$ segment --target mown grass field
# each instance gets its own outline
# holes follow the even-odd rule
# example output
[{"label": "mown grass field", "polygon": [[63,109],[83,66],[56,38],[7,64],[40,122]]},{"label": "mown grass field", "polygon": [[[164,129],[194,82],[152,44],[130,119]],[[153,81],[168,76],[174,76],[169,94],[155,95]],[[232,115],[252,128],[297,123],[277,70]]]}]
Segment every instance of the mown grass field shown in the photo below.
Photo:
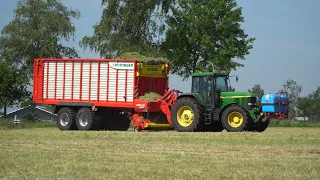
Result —
[{"label": "mown grass field", "polygon": [[229,133],[225,132],[219,133],[181,133],[173,131],[137,132],[130,131],[122,132],[98,131],[93,132],[75,131],[63,132],[55,128],[45,128],[0,130],[0,179],[320,179],[320,128],[269,128],[263,133]]}]

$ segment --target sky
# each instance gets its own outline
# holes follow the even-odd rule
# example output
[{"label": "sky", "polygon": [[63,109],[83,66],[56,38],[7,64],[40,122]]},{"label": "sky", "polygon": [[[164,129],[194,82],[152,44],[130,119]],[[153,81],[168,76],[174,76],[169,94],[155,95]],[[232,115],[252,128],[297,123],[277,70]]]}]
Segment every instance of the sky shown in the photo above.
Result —
[{"label": "sky", "polygon": [[[239,75],[239,81],[232,80],[231,82],[236,91],[247,91],[252,88],[255,84],[260,84],[265,93],[275,93],[279,91],[284,83],[290,78],[296,81],[302,88],[302,96],[306,95],[316,90],[317,86],[320,86],[319,70],[320,66],[320,47],[318,44],[320,41],[320,11],[320,1],[316,0],[308,0],[304,1],[298,0],[237,0],[239,7],[242,7],[242,11],[245,21],[241,26],[249,36],[256,38],[249,55],[246,56],[246,60],[241,61],[245,66],[234,71],[230,75]],[[82,49],[78,46],[78,42],[86,35],[90,36],[94,33],[92,26],[99,22],[102,14],[101,0],[62,0],[62,3],[68,7],[80,11],[81,15],[80,19],[72,21],[76,27],[76,40],[67,44],[75,47],[81,57],[94,58],[100,57],[97,53]],[[16,8],[17,0],[0,0],[0,30],[14,18],[13,10]],[[191,81],[182,81],[182,78],[172,75],[169,81],[170,88],[179,90],[183,92],[190,92],[191,88]]]}]

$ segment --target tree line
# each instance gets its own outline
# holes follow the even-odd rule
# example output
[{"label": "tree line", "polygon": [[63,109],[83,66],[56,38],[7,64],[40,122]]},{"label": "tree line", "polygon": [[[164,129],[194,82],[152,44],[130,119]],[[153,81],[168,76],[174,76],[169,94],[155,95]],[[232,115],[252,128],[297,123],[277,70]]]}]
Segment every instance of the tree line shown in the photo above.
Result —
[{"label": "tree line", "polygon": [[[241,27],[241,23],[245,22],[241,8],[237,4],[236,0],[141,0],[101,0],[103,10],[100,22],[93,26],[94,35],[83,37],[79,44],[80,48],[93,50],[104,58],[115,58],[126,52],[136,52],[142,55],[152,57],[163,57],[171,60],[171,73],[187,78],[194,72],[208,69],[207,65],[212,63],[217,69],[228,69],[235,70],[239,67],[243,67],[243,63],[235,62],[234,59],[245,60],[246,55],[250,54],[255,38],[249,36]],[[81,18],[81,13],[77,10],[67,7],[58,0],[19,0],[14,11],[14,18],[1,30],[0,41],[0,109],[16,105],[25,106],[31,103],[31,94],[26,88],[31,85],[33,73],[33,62],[34,58],[46,57],[51,58],[72,57],[79,57],[75,47],[64,46],[63,42],[74,41],[76,27],[72,22]],[[307,99],[299,100],[299,102],[310,103]],[[296,110],[297,106],[291,107]],[[293,101],[298,102],[297,98]]]}]

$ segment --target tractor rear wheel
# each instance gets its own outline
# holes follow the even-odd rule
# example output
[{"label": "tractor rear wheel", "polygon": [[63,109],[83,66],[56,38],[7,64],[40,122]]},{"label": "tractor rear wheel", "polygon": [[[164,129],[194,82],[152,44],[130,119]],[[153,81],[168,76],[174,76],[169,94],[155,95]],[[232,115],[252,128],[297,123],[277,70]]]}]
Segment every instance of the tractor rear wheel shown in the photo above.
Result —
[{"label": "tractor rear wheel", "polygon": [[100,126],[100,122],[98,118],[95,114],[95,112],[91,110],[91,109],[87,107],[83,107],[78,110],[76,117],[76,123],[79,130],[99,130]]},{"label": "tractor rear wheel", "polygon": [[235,132],[244,131],[247,126],[249,117],[247,113],[243,108],[236,106],[233,105],[224,110],[224,111],[221,118],[221,122],[224,128],[229,132]]},{"label": "tractor rear wheel", "polygon": [[57,124],[60,130],[64,131],[67,130],[77,130],[77,128],[75,120],[75,111],[74,113],[73,109],[67,107],[63,107],[58,111],[57,118]]},{"label": "tractor rear wheel", "polygon": [[173,106],[171,110],[171,115],[172,125],[177,131],[182,132],[189,132],[202,131],[204,127],[204,109],[202,105],[196,100],[192,98],[181,98],[176,101]]}]

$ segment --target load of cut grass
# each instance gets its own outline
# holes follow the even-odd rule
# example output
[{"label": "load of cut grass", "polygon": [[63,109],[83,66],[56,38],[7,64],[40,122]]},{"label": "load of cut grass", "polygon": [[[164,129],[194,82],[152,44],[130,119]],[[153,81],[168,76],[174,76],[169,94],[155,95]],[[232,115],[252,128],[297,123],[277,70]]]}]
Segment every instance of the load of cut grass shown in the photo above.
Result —
[{"label": "load of cut grass", "polygon": [[144,64],[150,64],[154,65],[167,63],[169,61],[164,58],[160,57],[150,57],[144,56],[142,55],[137,52],[125,52],[127,53],[123,53],[116,59],[135,59],[139,62],[140,62]]},{"label": "load of cut grass", "polygon": [[155,98],[161,98],[162,96],[161,95],[154,92],[149,92],[145,93],[143,96],[139,96],[139,99],[153,102],[157,99]]}]

